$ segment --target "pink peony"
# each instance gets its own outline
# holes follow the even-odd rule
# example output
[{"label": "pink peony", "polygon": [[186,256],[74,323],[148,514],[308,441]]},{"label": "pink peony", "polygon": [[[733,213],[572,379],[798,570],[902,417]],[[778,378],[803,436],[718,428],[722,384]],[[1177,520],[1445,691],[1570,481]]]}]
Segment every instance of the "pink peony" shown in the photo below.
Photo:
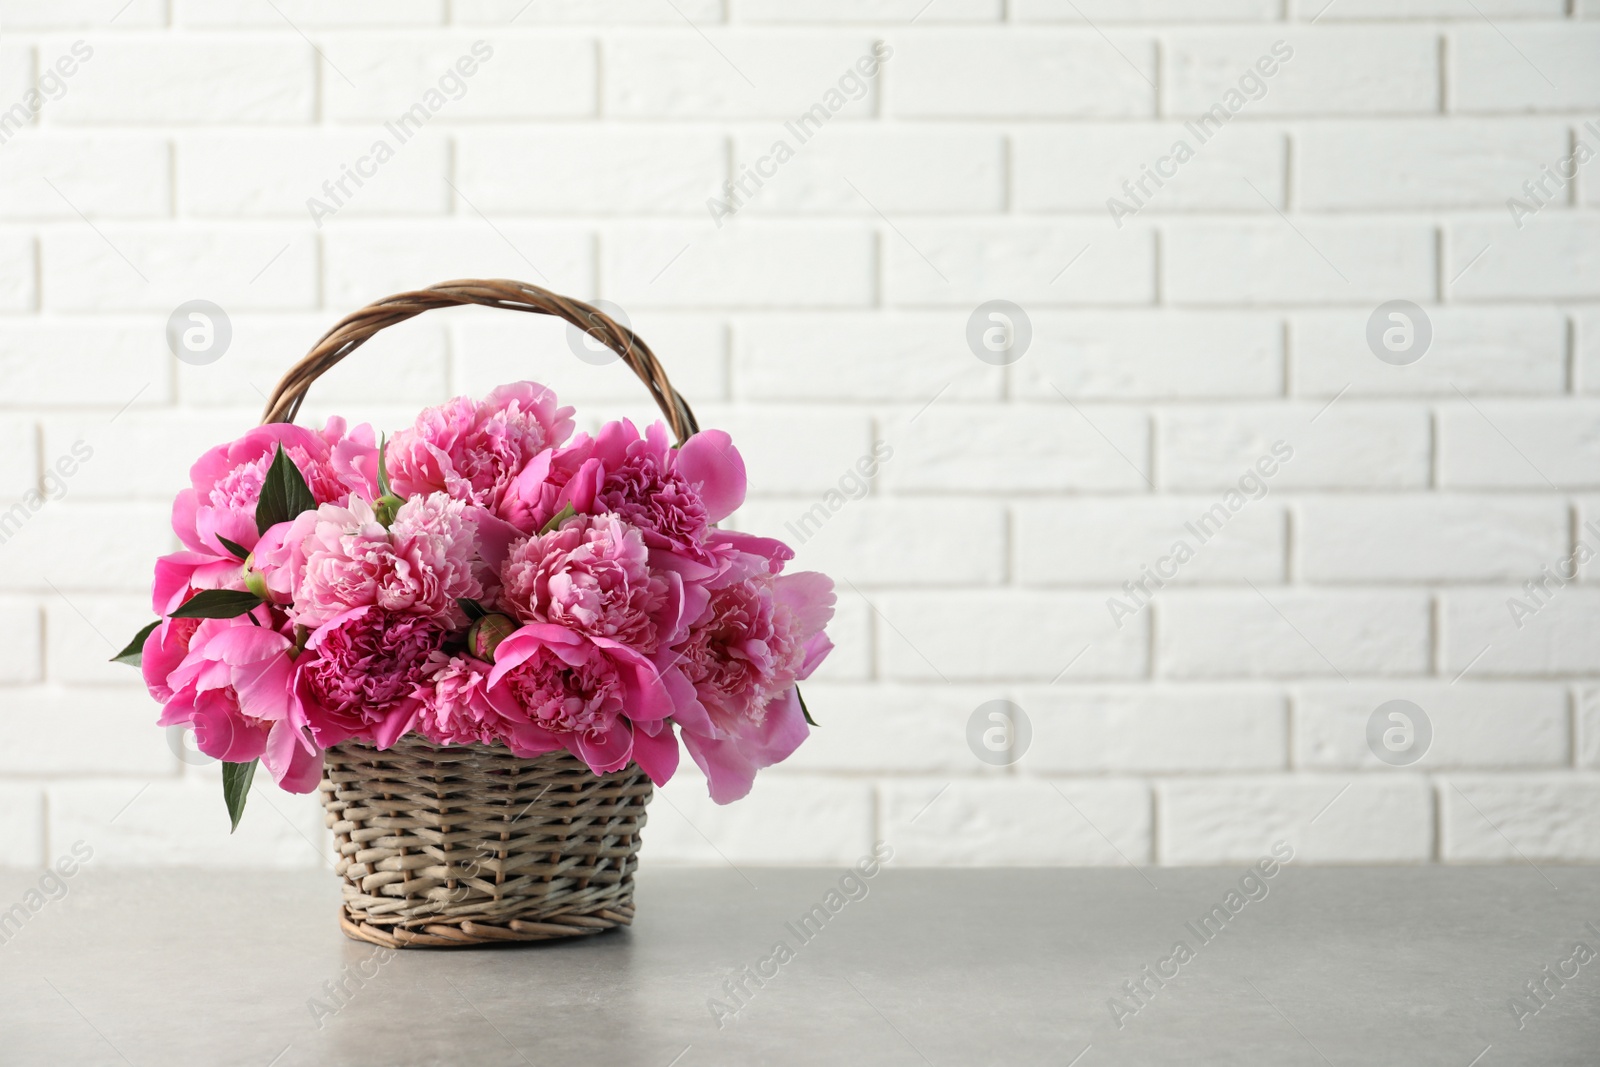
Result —
[{"label": "pink peony", "polygon": [[566,440],[573,430],[572,408],[558,407],[555,393],[531,381],[498,387],[481,403],[462,397],[420,413],[413,426],[395,435],[387,451],[388,472],[395,492],[403,497],[441,491],[459,499],[497,512],[507,489],[534,457]]},{"label": "pink peony", "polygon": [[714,429],[697,433],[676,450],[670,446],[667,428],[658,420],[642,435],[629,419],[607,423],[593,440],[580,435],[570,446],[531,466],[513,488],[504,507],[505,517],[526,529],[542,524],[568,504],[581,514],[613,513],[641,532],[656,566],[681,571],[686,579],[702,579],[723,570],[728,557],[706,541],[712,524],[724,518],[742,504],[747,486],[743,461],[726,433]]},{"label": "pink peony", "polygon": [[368,605],[352,609],[327,621],[311,635],[295,665],[295,688],[313,738],[322,749],[353,737],[369,739],[386,749],[409,728],[420,705],[420,691],[429,679],[431,655],[441,647],[445,634],[435,621],[415,615],[390,614]]},{"label": "pink peony", "polygon": [[314,790],[321,773],[321,755],[299,728],[298,708],[290,690],[292,641],[273,630],[242,617],[228,620],[202,619],[190,629],[186,620],[169,620],[148,638],[145,648],[157,653],[146,673],[170,660],[158,654],[189,633],[183,658],[152,693],[167,692],[159,725],[191,724],[199,750],[226,762],[248,762],[259,757],[279,784],[294,793]]},{"label": "pink peony", "polygon": [[501,600],[523,622],[554,623],[587,635],[612,639],[648,656],[677,637],[683,598],[683,583],[674,575],[651,574],[648,551],[641,533],[612,514],[569,518],[560,529],[521,541],[512,548],[500,574],[503,585]]},{"label": "pink peony", "polygon": [[707,776],[714,801],[725,804],[748,794],[756,770],[786,758],[809,733],[794,683],[809,676],[833,646],[822,630],[832,615],[835,597],[830,579],[811,571],[777,578],[764,573],[714,590],[700,620],[692,627],[689,639],[678,650],[680,671],[694,689],[699,708],[678,715],[690,753]]},{"label": "pink peony", "polygon": [[676,768],[677,746],[667,719],[674,705],[653,665],[642,655],[609,639],[586,637],[558,625],[534,623],[524,626],[498,645],[488,685],[510,696],[527,726],[518,741],[528,746],[519,755],[565,747],[600,775],[621,769],[634,760],[658,783],[664,783]]},{"label": "pink peony", "polygon": [[353,490],[373,498],[377,486],[367,480],[367,470],[375,472],[376,445],[371,428],[363,425],[346,435],[344,420],[333,418],[320,434],[296,425],[284,423],[259,426],[232,443],[209,450],[191,467],[191,488],[179,493],[173,508],[173,528],[188,549],[232,559],[232,553],[216,538],[221,535],[249,550],[259,538],[254,513],[265,477],[280,444],[298,469],[317,503],[345,503]]},{"label": "pink peony", "polygon": [[254,563],[270,591],[294,602],[288,613],[294,622],[315,628],[352,608],[371,605],[391,613],[404,612],[438,619],[453,627],[465,621],[456,599],[481,597],[483,591],[474,573],[474,517],[463,502],[435,494],[413,498],[400,507],[390,528],[384,529],[367,502],[355,497],[346,508],[328,504],[270,529],[258,546]]}]

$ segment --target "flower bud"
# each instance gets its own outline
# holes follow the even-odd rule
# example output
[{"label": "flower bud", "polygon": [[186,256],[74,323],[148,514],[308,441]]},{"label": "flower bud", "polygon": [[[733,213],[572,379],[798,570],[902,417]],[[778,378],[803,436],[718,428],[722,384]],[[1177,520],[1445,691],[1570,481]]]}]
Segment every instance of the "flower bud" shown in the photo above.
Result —
[{"label": "flower bud", "polygon": [[244,583],[248,591],[252,593],[265,602],[272,603],[274,599],[264,577],[254,566],[254,554],[250,553],[244,561],[242,569]]},{"label": "flower bud", "polygon": [[392,493],[384,493],[374,504],[374,513],[378,522],[386,528],[391,526],[399,509],[407,502],[402,498]]},{"label": "flower bud", "polygon": [[519,624],[511,617],[498,613],[492,613],[482,616],[473,622],[467,633],[467,650],[473,657],[493,664],[495,650],[502,641],[517,630]]}]

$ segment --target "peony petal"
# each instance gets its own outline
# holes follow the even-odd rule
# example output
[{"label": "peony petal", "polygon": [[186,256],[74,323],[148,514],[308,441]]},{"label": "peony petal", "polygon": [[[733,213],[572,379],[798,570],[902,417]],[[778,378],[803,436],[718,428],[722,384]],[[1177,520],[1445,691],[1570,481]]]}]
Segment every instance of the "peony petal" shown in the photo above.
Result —
[{"label": "peony petal", "polygon": [[267,740],[261,760],[280,787],[291,793],[309,793],[316,789],[321,777],[324,758],[322,750],[315,747],[303,731],[285,721],[274,724]]},{"label": "peony petal", "polygon": [[677,452],[676,470],[685,480],[695,485],[707,511],[707,520],[714,523],[724,519],[742,505],[747,491],[747,477],[744,461],[725,431],[712,429],[699,432],[689,438]]},{"label": "peony petal", "polygon": [[675,773],[680,759],[679,744],[669,727],[653,737],[636,728],[633,735],[633,759],[657,786],[665,785]]}]

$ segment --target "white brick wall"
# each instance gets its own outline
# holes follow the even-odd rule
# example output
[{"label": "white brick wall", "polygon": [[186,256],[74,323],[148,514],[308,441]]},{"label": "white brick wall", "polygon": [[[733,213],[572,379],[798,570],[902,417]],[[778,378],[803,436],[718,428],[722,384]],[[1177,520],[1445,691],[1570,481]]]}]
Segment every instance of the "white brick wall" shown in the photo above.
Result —
[{"label": "white brick wall", "polygon": [[[81,836],[105,863],[317,864],[320,820],[314,800],[262,790],[240,834],[226,834],[214,768],[180,760],[131,672],[104,662],[143,620],[150,559],[171,546],[166,510],[194,455],[252,425],[276,377],[343,313],[388,293],[461,276],[510,276],[621,304],[708,425],[728,427],[749,459],[753,498],[733,523],[786,538],[841,585],[835,653],[807,691],[822,729],[738,807],[715,809],[691,767],[653,807],[647,855],[656,863],[846,862],[888,837],[903,864],[1201,864],[1249,861],[1280,836],[1307,862],[1600,862],[1600,563],[1551,579],[1580,542],[1599,555],[1600,236],[1600,162],[1553,179],[1576,142],[1600,151],[1600,8],[1590,0],[699,0],[276,0],[0,0],[0,864],[36,864]],[[434,314],[390,330],[319,384],[308,409],[394,424],[446,396],[532,375],[583,406],[585,420],[651,414],[626,372],[573,360],[556,324],[473,310]],[[215,365],[179,364],[162,340],[173,307],[202,297],[228,310],[235,340]],[[975,708],[1001,698],[1026,709],[1032,744],[1011,767],[980,762],[966,740]],[[976,305],[1000,298],[1026,309],[1032,345],[1009,367],[978,360],[966,335]],[[1368,349],[1369,317],[1391,299],[1423,306],[1433,339],[1420,363],[1392,366]],[[1425,709],[1433,741],[1420,761],[1391,767],[1368,744],[1368,718],[1391,699]],[[307,209],[427,94],[428,124],[321,219]],[[1183,540],[1199,546],[1158,589],[1145,577]],[[750,173],[736,212],[714,220],[707,200]],[[819,104],[832,116],[802,144],[785,124]],[[870,480],[850,473],[877,440],[894,450]],[[1200,139],[1188,123],[1220,103],[1233,117]],[[68,478],[49,473],[81,441],[94,451]],[[873,77],[851,74],[878,43],[888,57]],[[1206,514],[1225,520],[1213,538],[1189,529]],[[1293,456],[1253,474],[1279,441]]]}]

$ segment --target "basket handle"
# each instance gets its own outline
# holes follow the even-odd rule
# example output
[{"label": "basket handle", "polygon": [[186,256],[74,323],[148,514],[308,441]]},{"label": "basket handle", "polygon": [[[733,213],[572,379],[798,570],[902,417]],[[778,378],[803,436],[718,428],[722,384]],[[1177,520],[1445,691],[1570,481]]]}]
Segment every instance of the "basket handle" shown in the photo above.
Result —
[{"label": "basket handle", "polygon": [[630,330],[595,307],[527,283],[498,279],[450,281],[383,299],[345,317],[318,341],[307,355],[287,371],[272,393],[263,415],[262,423],[293,422],[312,383],[378,332],[434,308],[473,304],[558,317],[600,340],[616,352],[648,388],[680,445],[698,430],[698,424],[686,401],[677,393],[651,349]]}]

